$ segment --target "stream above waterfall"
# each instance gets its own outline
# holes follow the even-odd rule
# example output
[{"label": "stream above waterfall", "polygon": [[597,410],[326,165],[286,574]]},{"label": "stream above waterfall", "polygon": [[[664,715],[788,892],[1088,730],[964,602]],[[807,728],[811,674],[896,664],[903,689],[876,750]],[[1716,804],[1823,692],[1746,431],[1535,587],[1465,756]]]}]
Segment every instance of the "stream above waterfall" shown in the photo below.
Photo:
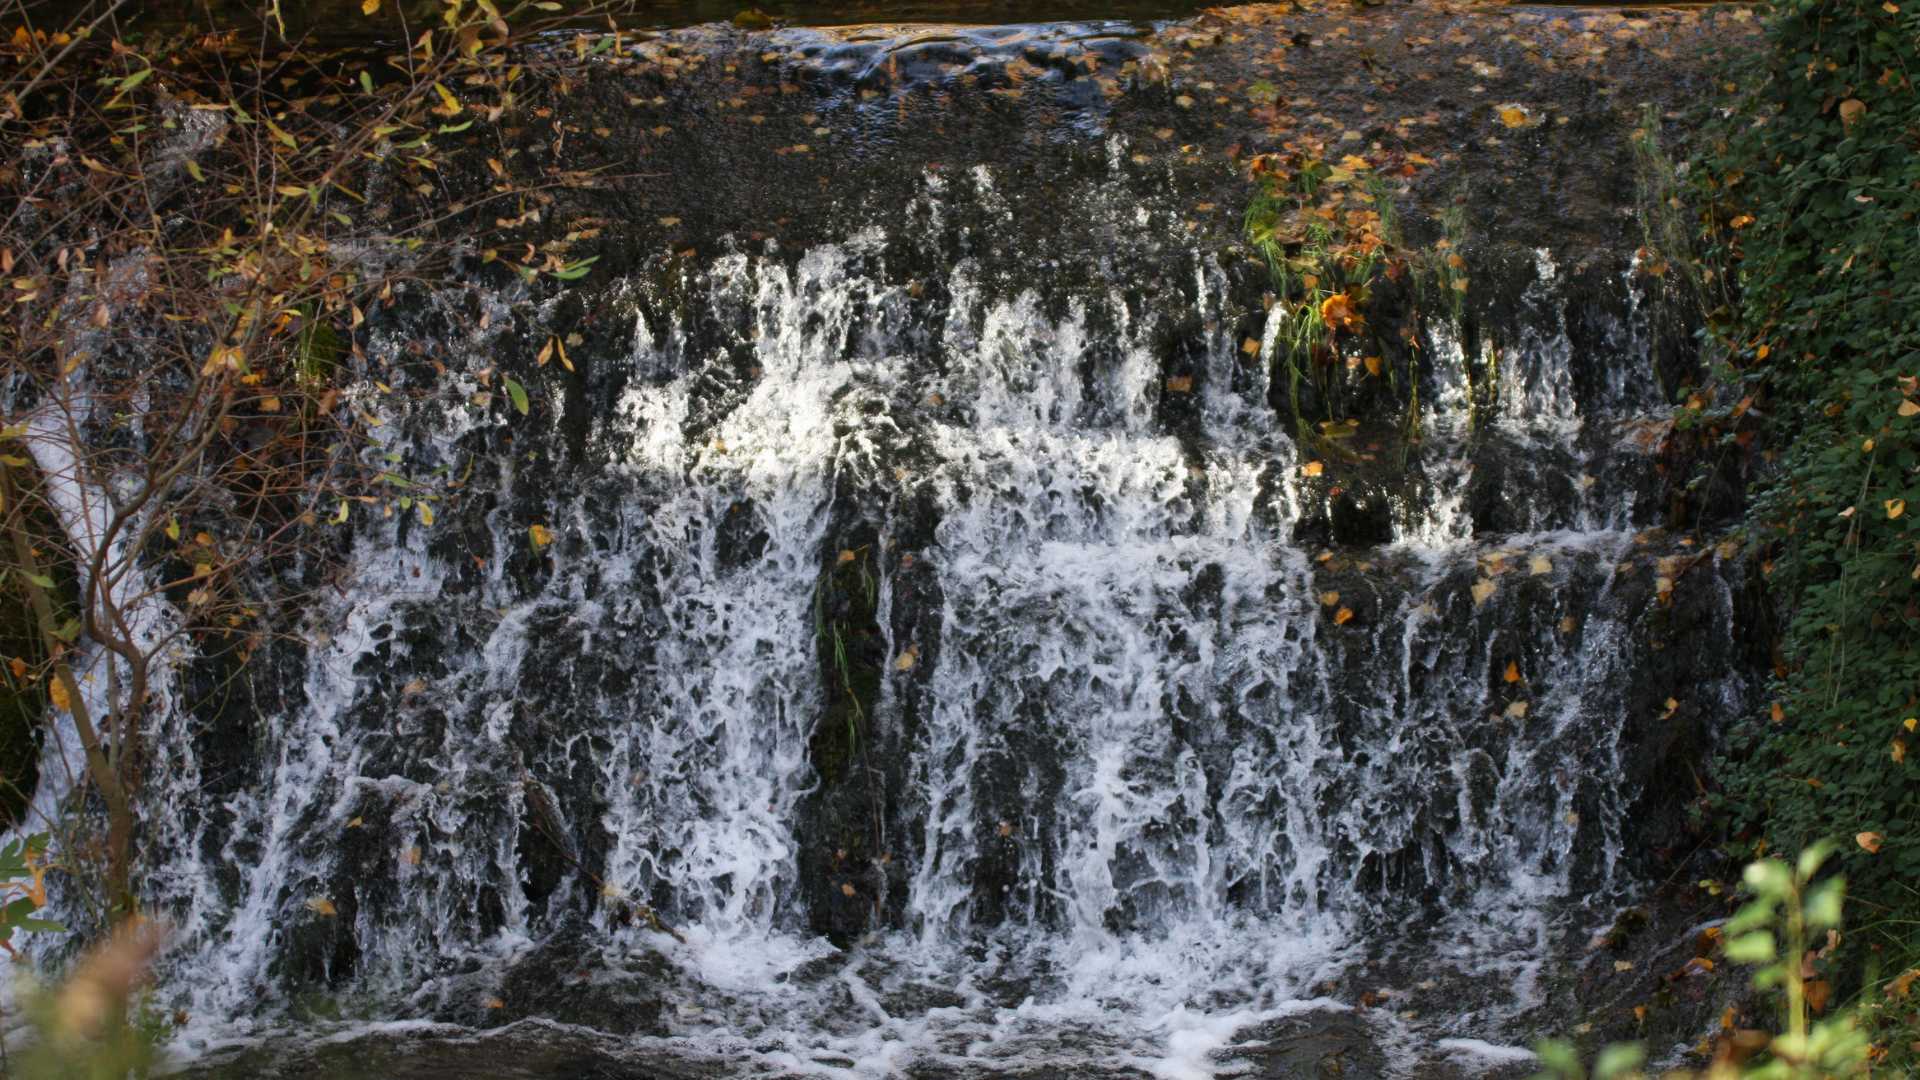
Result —
[{"label": "stream above waterfall", "polygon": [[[1768,659],[1752,646],[1754,567],[1675,522],[1670,398],[1692,375],[1691,327],[1640,258],[1627,132],[1696,88],[1718,13],[1432,8],[1106,12],[1012,25],[866,27],[701,25],[657,32],[524,91],[540,122],[502,124],[448,191],[485,192],[491,170],[604,178],[554,195],[523,228],[598,261],[563,287],[530,284],[472,256],[446,287],[404,289],[368,320],[345,406],[364,420],[365,456],[399,477],[458,478],[432,515],[342,510],[339,561],[244,674],[189,660],[153,725],[167,759],[143,816],[144,905],[170,927],[154,990],[187,1077],[1459,1077],[1528,1075],[1533,1041],[1556,1032],[1638,1032],[1635,1005],[1664,992],[1655,1055],[1683,1050],[1716,1012],[1718,984],[1684,974],[1701,910],[1671,888],[1690,865],[1695,774],[1727,719],[1751,708]],[[1247,159],[1310,140],[1371,185],[1408,251],[1462,252],[1471,278],[1385,277],[1367,301],[1368,344],[1297,355],[1272,273],[1243,243]]]}]

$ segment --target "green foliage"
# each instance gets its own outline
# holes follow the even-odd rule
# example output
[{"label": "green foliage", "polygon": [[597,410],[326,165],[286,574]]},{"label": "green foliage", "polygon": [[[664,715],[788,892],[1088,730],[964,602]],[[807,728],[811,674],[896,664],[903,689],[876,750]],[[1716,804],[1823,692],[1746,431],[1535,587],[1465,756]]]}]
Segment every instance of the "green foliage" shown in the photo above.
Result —
[{"label": "green foliage", "polygon": [[1786,622],[1767,711],[1738,730],[1717,772],[1725,789],[1715,802],[1725,825],[1755,850],[1791,850],[1833,836],[1858,837],[1845,846],[1846,871],[1865,901],[1883,907],[1911,903],[1895,886],[1920,874],[1920,789],[1909,752],[1920,747],[1920,535],[1906,506],[1920,514],[1920,123],[1920,98],[1912,84],[1920,58],[1920,6],[1864,0],[1797,0],[1764,7],[1765,42],[1731,68],[1731,100],[1691,178],[1704,209],[1705,265],[1732,274],[1737,298],[1707,311],[1707,340],[1718,365],[1713,382],[1694,393],[1682,415],[1714,430],[1711,401],[1737,418],[1749,406],[1763,418],[1767,456],[1752,487],[1751,534],[1769,550],[1763,569]]},{"label": "green foliage", "polygon": [[[1833,853],[1833,845],[1820,844],[1806,849],[1792,867],[1774,858],[1748,864],[1742,877],[1749,899],[1723,927],[1724,955],[1728,961],[1760,965],[1751,978],[1756,990],[1782,994],[1784,1030],[1759,1041],[1766,1051],[1761,1058],[1745,1063],[1735,1051],[1745,1040],[1725,1039],[1702,1080],[1814,1080],[1829,1077],[1864,1077],[1872,1074],[1873,1050],[1857,1016],[1847,1011],[1816,1022],[1815,985],[1808,972],[1809,945],[1820,935],[1837,935],[1842,921],[1843,878],[1821,875],[1821,868]],[[1637,1044],[1613,1044],[1601,1050],[1589,1075],[1576,1048],[1564,1042],[1548,1041],[1537,1047],[1544,1070],[1535,1080],[1622,1080],[1640,1077],[1645,1050]],[[1667,1073],[1668,1080],[1683,1080],[1687,1073]]]}]

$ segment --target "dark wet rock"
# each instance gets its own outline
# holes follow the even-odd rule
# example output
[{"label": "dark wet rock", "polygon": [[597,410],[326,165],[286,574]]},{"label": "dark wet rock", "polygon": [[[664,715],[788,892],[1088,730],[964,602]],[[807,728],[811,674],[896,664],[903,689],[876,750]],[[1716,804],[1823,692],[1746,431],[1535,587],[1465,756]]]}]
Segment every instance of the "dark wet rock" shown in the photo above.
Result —
[{"label": "dark wet rock", "polygon": [[1237,1032],[1232,1048],[1219,1056],[1248,1071],[1239,1073],[1274,1080],[1380,1080],[1388,1075],[1386,1056],[1362,1014],[1328,1010],[1268,1022]]}]

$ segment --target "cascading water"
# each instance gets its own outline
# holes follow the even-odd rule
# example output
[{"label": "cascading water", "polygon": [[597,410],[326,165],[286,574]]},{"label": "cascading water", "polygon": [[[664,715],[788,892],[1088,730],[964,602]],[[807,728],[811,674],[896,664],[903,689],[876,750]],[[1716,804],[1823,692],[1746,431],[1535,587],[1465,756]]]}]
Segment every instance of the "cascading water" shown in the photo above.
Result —
[{"label": "cascading water", "polygon": [[734,236],[721,254],[653,259],[589,287],[578,377],[523,418],[502,407],[496,367],[517,338],[571,334],[562,305],[516,290],[419,302],[434,317],[380,331],[368,363],[399,372],[425,332],[448,373],[414,396],[369,381],[351,402],[396,470],[460,479],[433,527],[406,513],[356,522],[345,572],[249,693],[265,716],[243,753],[184,713],[164,720],[176,764],[148,802],[149,903],[175,926],[161,991],[190,1018],[177,1045],[202,1056],[297,1025],[350,1032],[398,1019],[439,1037],[531,1016],[619,1037],[598,1047],[674,1074],[1202,1076],[1282,1067],[1303,1029],[1358,1033],[1386,1075],[1481,1075],[1525,1060],[1520,1044],[1568,1016],[1554,979],[1647,883],[1636,818],[1680,802],[1662,790],[1687,737],[1744,702],[1729,552],[1697,551],[1659,532],[1652,439],[1664,405],[1630,281],[1542,249],[1512,274],[1512,303],[1475,321],[1430,316],[1414,324],[1415,423],[1368,424],[1346,445],[1298,442],[1279,387],[1278,320],[1259,313],[1264,271],[1191,239],[1176,210],[1140,205],[1123,177],[1132,148],[1111,134],[1071,204],[1091,222],[1131,221],[1124,257],[1023,247],[1028,211],[994,167],[921,172],[913,201],[795,249]]}]

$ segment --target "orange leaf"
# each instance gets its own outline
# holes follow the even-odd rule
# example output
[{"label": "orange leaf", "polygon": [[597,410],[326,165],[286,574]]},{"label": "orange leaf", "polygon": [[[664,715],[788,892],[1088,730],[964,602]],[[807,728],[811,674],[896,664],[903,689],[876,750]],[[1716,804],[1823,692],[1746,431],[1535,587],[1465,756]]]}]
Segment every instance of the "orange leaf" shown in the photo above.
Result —
[{"label": "orange leaf", "polygon": [[1301,474],[1308,477],[1317,477],[1322,474],[1324,467],[1323,463],[1319,461],[1312,461],[1301,466]]},{"label": "orange leaf", "polygon": [[1521,680],[1521,675],[1516,662],[1509,662],[1507,665],[1503,674],[1503,681],[1510,684],[1515,683]]},{"label": "orange leaf", "polygon": [[1881,834],[1869,831],[1863,831],[1856,834],[1855,838],[1858,845],[1870,854],[1877,854],[1882,847],[1884,838]]},{"label": "orange leaf", "polygon": [[1364,323],[1364,319],[1354,305],[1350,296],[1343,291],[1332,295],[1322,302],[1320,309],[1320,317],[1329,330],[1337,331],[1343,329],[1356,332]]},{"label": "orange leaf", "polygon": [[1334,621],[1336,625],[1343,625],[1354,617],[1354,613],[1350,608],[1344,607],[1340,607],[1334,616]]},{"label": "orange leaf", "polygon": [[1808,1005],[1815,1014],[1823,1013],[1831,997],[1832,991],[1831,984],[1825,979],[1816,979],[1805,983],[1805,994]]},{"label": "orange leaf", "polygon": [[72,703],[64,680],[56,676],[48,681],[48,695],[50,703],[57,709],[64,712],[71,712]]}]

